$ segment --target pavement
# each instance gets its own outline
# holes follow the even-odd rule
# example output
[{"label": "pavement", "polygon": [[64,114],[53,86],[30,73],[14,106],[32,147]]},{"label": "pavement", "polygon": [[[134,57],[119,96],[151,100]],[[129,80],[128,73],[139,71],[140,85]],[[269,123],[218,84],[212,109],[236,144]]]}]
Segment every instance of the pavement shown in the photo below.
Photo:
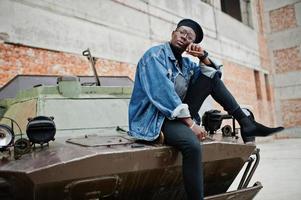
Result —
[{"label": "pavement", "polygon": [[[260,191],[255,198],[255,200],[301,200],[301,138],[287,139],[273,140],[272,142],[262,143],[257,144],[257,147],[260,148],[260,160],[259,165],[249,185],[250,187],[257,181],[262,183],[263,187]],[[231,186],[229,190],[235,190],[239,183],[242,173],[241,171],[240,174]]]}]

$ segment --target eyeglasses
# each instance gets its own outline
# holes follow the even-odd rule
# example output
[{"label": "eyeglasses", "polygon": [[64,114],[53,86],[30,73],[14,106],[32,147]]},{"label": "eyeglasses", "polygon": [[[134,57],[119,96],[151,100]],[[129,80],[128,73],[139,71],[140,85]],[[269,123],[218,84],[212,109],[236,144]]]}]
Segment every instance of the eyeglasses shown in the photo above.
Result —
[{"label": "eyeglasses", "polygon": [[184,29],[176,29],[175,31],[177,32],[182,36],[186,38],[189,42],[193,42],[195,39],[194,35],[186,30]]}]

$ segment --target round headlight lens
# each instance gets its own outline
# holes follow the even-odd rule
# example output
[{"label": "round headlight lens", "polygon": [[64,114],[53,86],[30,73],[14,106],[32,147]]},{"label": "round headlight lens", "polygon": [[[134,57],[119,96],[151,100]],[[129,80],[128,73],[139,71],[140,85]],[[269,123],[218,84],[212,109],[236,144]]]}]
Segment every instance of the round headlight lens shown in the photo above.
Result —
[{"label": "round headlight lens", "polygon": [[12,144],[14,139],[14,134],[11,128],[8,126],[4,124],[0,124],[0,150],[4,150]]}]

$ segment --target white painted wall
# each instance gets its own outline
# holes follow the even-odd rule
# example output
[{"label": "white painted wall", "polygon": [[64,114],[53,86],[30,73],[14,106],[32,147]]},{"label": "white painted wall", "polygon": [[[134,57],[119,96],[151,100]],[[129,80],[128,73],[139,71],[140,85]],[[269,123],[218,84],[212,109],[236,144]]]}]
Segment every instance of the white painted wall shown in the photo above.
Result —
[{"label": "white painted wall", "polygon": [[169,40],[171,32],[176,26],[176,23],[183,18],[192,18],[197,21],[203,26],[205,34],[205,38],[202,44],[212,55],[218,58],[225,58],[252,68],[260,68],[257,39],[257,31],[243,24],[218,10],[218,6],[214,7],[199,0],[133,0],[129,1],[117,0],[84,0],[0,0],[0,34],[8,34],[7,42],[18,43],[30,46],[79,54],[89,46],[94,56],[135,64],[144,51],[154,44]]}]

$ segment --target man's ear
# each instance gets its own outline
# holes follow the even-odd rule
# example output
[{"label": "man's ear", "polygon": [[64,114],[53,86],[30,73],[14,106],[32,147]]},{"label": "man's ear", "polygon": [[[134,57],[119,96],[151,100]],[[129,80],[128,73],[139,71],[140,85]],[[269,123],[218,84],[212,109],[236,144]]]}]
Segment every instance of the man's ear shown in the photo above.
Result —
[{"label": "man's ear", "polygon": [[173,30],[171,34],[172,37],[174,33],[175,35],[175,30]]}]

